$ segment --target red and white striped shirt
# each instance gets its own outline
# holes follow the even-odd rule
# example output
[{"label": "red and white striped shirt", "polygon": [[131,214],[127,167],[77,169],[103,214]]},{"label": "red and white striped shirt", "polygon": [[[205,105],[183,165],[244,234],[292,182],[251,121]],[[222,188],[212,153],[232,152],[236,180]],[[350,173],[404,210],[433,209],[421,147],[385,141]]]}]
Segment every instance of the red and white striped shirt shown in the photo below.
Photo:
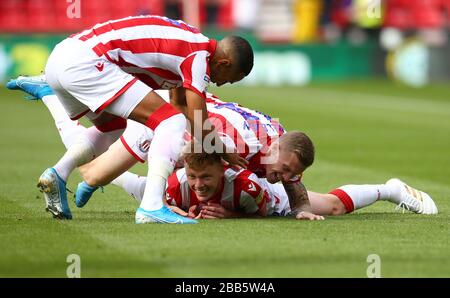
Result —
[{"label": "red and white striped shirt", "polygon": [[265,165],[269,162],[275,161],[265,160],[268,149],[272,142],[278,139],[285,131],[279,122],[269,116],[248,108],[238,105],[240,104],[229,102],[224,102],[208,92],[207,97],[207,108],[210,120],[219,134],[226,137],[225,143],[232,143],[237,149],[237,151],[241,156],[249,161],[248,170],[254,173],[261,178],[266,176]]},{"label": "red and white striped shirt", "polygon": [[[241,170],[237,172],[232,169],[226,169],[221,187],[213,197],[207,201],[222,205],[225,209],[232,210],[241,211],[248,214],[253,214],[261,210],[265,215],[265,204],[269,197],[267,191],[262,188],[259,183],[256,175],[247,170]],[[194,191],[191,190],[188,183],[185,169],[184,168],[177,171],[170,176],[167,183],[166,197],[168,204],[179,207],[188,212],[189,207],[201,204]]]},{"label": "red and white striped shirt", "polygon": [[116,20],[111,20],[97,25],[80,33],[70,36],[85,42],[99,57],[103,56],[126,72],[133,75],[154,89],[169,89],[182,86],[192,90],[203,97],[210,82],[208,62],[216,50],[217,42],[206,37],[195,28],[181,21],[158,16],[135,16]]}]

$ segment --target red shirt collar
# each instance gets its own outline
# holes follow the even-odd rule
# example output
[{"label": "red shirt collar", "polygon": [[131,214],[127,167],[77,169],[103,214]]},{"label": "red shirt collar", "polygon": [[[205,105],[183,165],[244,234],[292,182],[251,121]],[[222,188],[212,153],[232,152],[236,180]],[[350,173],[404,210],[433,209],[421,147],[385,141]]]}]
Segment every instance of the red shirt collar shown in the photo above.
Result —
[{"label": "red shirt collar", "polygon": [[210,38],[209,43],[208,52],[210,53],[210,57],[214,56],[215,52],[217,48],[217,42],[218,44],[217,40],[211,39]]}]

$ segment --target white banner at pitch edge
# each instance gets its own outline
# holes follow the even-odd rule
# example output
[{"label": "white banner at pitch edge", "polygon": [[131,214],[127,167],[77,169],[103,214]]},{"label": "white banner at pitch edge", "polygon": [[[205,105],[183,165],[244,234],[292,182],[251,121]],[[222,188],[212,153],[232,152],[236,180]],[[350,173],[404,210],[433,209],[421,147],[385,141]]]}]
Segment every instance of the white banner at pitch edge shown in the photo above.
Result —
[{"label": "white banner at pitch edge", "polygon": [[249,76],[236,85],[267,85],[271,86],[288,85],[307,85],[311,80],[311,63],[309,58],[303,53],[296,51],[279,52],[269,51],[264,52],[256,52],[255,55],[254,67]]}]

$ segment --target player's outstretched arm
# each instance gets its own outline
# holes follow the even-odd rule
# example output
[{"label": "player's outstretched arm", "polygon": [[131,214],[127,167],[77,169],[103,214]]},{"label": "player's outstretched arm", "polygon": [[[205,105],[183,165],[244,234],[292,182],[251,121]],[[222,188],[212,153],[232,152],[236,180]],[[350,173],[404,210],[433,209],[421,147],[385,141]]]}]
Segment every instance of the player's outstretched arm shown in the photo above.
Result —
[{"label": "player's outstretched arm", "polygon": [[291,212],[295,215],[296,219],[319,220],[324,220],[323,216],[313,214],[312,211],[308,196],[308,193],[304,185],[299,181],[297,182],[286,182],[288,183],[283,182],[283,185],[288,196]]},{"label": "player's outstretched arm", "polygon": [[200,218],[209,219],[214,219],[237,218],[250,218],[261,217],[261,216],[258,212],[251,214],[239,211],[234,211],[226,209],[226,208],[219,204],[215,203],[207,203],[209,204],[202,206],[200,213]]}]

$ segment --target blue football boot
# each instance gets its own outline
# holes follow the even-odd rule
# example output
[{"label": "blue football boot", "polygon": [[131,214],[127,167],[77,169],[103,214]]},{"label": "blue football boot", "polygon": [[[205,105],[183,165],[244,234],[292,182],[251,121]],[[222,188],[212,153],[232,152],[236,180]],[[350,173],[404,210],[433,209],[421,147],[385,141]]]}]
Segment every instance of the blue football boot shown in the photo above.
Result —
[{"label": "blue football boot", "polygon": [[135,221],[137,224],[152,223],[180,224],[196,224],[198,221],[174,213],[171,209],[164,205],[161,209],[153,211],[148,211],[141,208],[137,209],[135,217]]},{"label": "blue football boot", "polygon": [[20,76],[15,79],[10,80],[6,85],[6,88],[13,90],[21,90],[31,95],[25,98],[27,99],[32,100],[41,100],[45,96],[54,94],[53,91],[46,81],[45,75],[40,75],[38,76]]},{"label": "blue football boot", "polygon": [[97,186],[93,187],[88,185],[85,181],[79,183],[75,193],[75,198],[76,206],[80,208],[84,206],[89,200],[93,194],[99,187]]},{"label": "blue football boot", "polygon": [[72,215],[68,204],[66,188],[66,182],[60,178],[54,168],[47,168],[39,178],[38,187],[44,194],[46,202],[46,211],[51,212],[54,218],[61,219],[72,219]]}]

